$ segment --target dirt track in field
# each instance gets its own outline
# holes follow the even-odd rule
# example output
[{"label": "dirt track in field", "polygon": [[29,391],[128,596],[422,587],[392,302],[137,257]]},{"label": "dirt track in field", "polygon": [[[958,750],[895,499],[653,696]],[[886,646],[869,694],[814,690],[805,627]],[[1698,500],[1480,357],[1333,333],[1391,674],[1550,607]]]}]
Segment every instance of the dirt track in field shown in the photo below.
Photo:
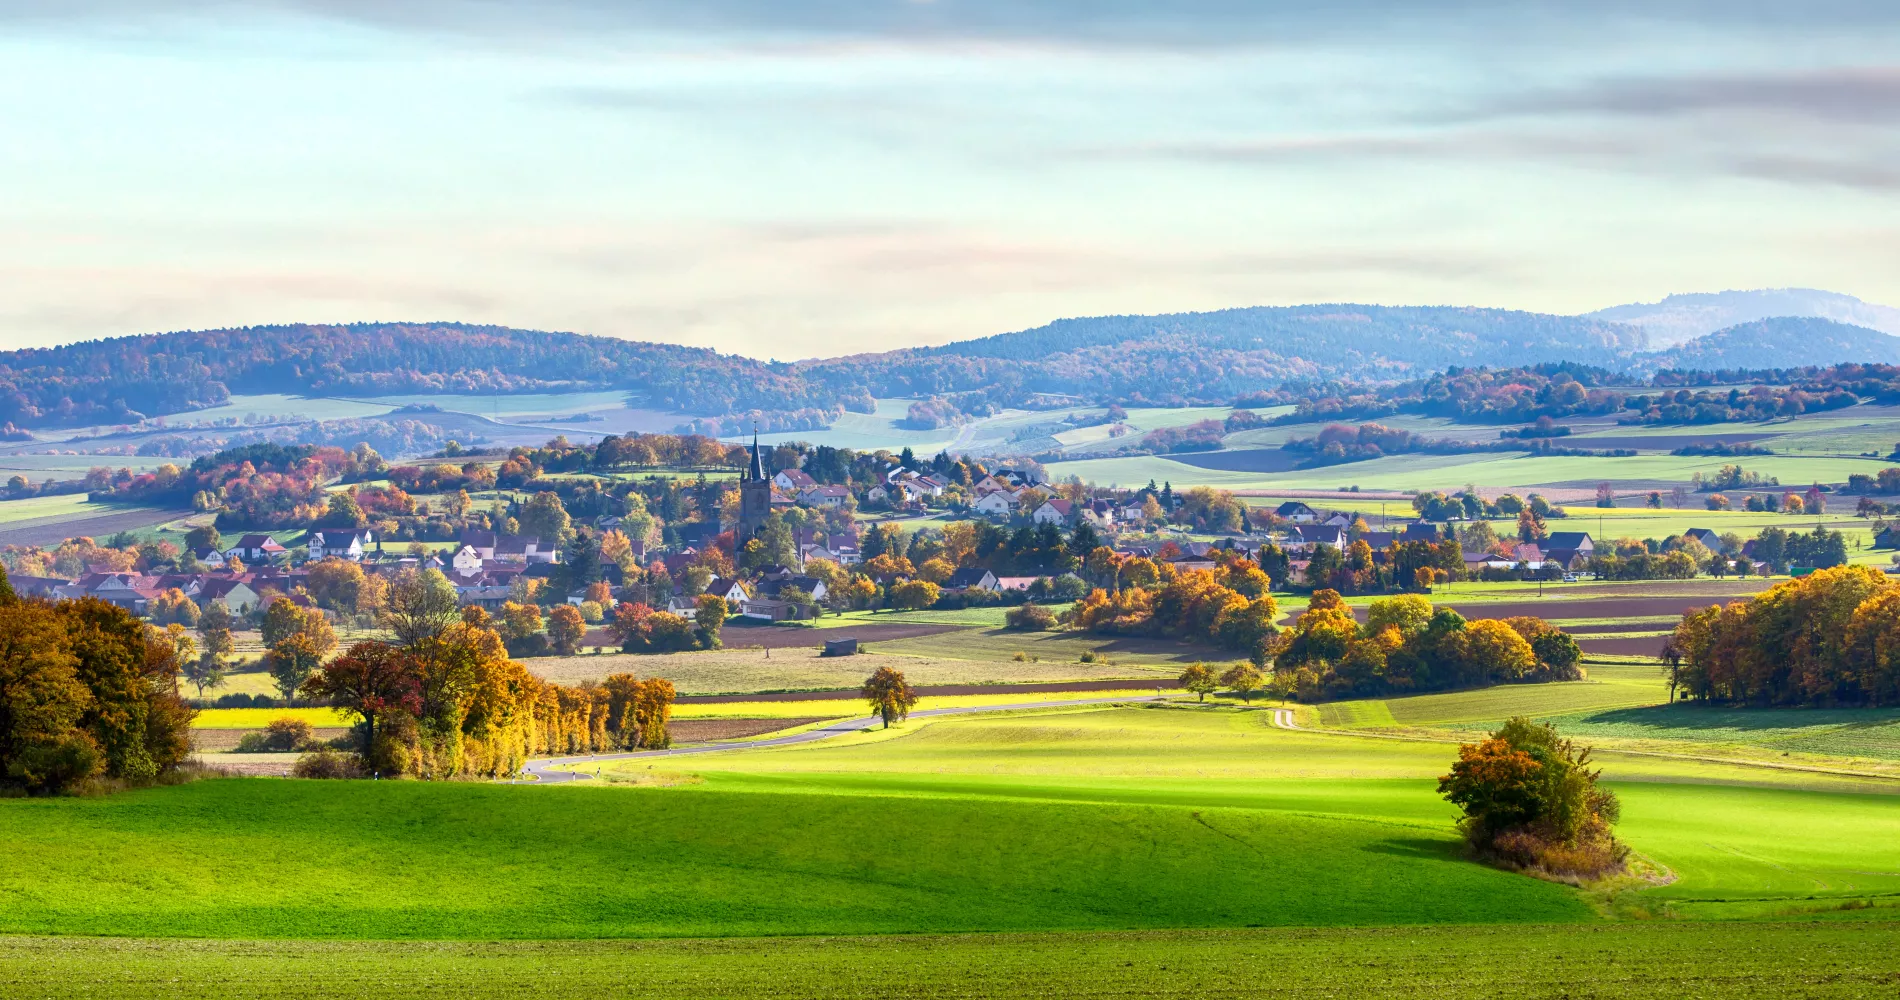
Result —
[{"label": "dirt track in field", "polygon": [[721,719],[673,720],[669,723],[670,734],[676,743],[709,742],[744,738],[775,732],[829,719],[830,715],[817,717],[759,719]]},{"label": "dirt track in field", "polygon": [[[723,646],[728,649],[779,648],[820,648],[828,641],[854,637],[861,643],[866,643],[915,638],[971,628],[967,625],[876,623],[819,629],[769,626],[738,626],[729,622],[721,634]],[[614,647],[618,645],[607,630],[597,628],[589,631],[580,645]]]}]

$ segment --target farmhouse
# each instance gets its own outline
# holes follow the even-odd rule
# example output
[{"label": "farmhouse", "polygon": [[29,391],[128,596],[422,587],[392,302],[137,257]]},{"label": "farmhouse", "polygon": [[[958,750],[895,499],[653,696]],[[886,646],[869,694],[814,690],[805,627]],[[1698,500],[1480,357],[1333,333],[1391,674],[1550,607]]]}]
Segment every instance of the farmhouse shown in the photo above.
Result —
[{"label": "farmhouse", "polygon": [[1307,504],[1297,501],[1288,501],[1281,504],[1275,511],[1276,516],[1294,524],[1310,524],[1317,523],[1320,519],[1318,513]]},{"label": "farmhouse", "polygon": [[308,552],[310,560],[315,561],[332,557],[341,558],[353,561],[361,561],[374,542],[373,534],[368,531],[346,531],[328,530],[312,532],[309,537]]},{"label": "farmhouse", "polygon": [[1068,499],[1055,498],[1046,501],[1031,514],[1031,520],[1037,524],[1050,524],[1061,525],[1067,523],[1073,511],[1073,505]]},{"label": "farmhouse", "polygon": [[965,567],[955,571],[944,583],[945,590],[978,590],[997,592],[1002,589],[995,574],[987,569],[979,567]]},{"label": "farmhouse", "polygon": [[798,469],[786,469],[778,472],[773,478],[772,482],[779,489],[787,493],[795,495],[818,485],[814,478]]},{"label": "farmhouse", "polygon": [[246,562],[262,562],[286,553],[289,550],[269,534],[254,533],[244,535],[232,546],[224,550],[224,557],[229,558],[235,556]]},{"label": "farmhouse", "polygon": [[1020,508],[1020,501],[1016,495],[1006,490],[999,489],[985,494],[972,506],[972,510],[990,517],[1005,518],[1013,515]]}]

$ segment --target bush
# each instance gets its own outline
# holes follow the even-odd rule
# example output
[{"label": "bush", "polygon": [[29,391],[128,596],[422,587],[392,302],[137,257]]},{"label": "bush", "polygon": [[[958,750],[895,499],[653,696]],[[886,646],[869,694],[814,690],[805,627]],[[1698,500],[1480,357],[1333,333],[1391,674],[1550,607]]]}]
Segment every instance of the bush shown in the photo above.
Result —
[{"label": "bush", "polygon": [[536,657],[552,655],[553,649],[548,637],[543,633],[536,632],[505,641],[505,648],[510,656],[518,658]]},{"label": "bush", "polygon": [[311,779],[342,779],[361,778],[364,773],[361,758],[353,753],[339,752],[327,749],[320,749],[303,755],[294,765],[292,772],[295,777]]},{"label": "bush", "polygon": [[246,733],[240,740],[236,752],[249,753],[298,751],[315,745],[311,725],[299,719],[287,717],[272,721],[264,730]]},{"label": "bush", "polygon": [[1056,621],[1055,615],[1045,607],[1031,603],[1025,603],[1007,612],[1005,616],[1005,625],[1007,629],[1025,631],[1047,631],[1054,628]]},{"label": "bush", "polygon": [[1482,743],[1461,745],[1458,760],[1439,784],[1439,793],[1465,811],[1460,827],[1476,856],[1495,863],[1568,879],[1600,877],[1623,869],[1629,850],[1611,835],[1610,827],[1621,815],[1616,795],[1598,785],[1600,772],[1589,768],[1590,751],[1559,737],[1554,726],[1513,718]]},{"label": "bush", "polygon": [[276,700],[266,695],[248,695],[240,693],[222,695],[213,702],[213,707],[220,708],[270,708],[279,707]]}]

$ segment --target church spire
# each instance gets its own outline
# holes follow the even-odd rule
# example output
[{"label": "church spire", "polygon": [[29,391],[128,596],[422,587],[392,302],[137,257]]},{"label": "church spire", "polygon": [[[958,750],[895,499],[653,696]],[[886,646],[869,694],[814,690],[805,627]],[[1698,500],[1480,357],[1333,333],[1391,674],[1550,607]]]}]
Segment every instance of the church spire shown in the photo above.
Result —
[{"label": "church spire", "polygon": [[768,478],[765,472],[762,456],[759,445],[757,428],[755,423],[754,434],[754,439],[751,449],[751,459],[748,478],[759,481],[764,481]]}]

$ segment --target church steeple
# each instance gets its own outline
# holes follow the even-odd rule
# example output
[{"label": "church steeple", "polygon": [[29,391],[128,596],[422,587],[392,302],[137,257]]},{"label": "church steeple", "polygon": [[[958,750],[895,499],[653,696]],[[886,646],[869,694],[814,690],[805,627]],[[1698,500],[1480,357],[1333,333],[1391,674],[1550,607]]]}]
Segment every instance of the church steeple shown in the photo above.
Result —
[{"label": "church steeple", "polygon": [[751,447],[751,457],[750,466],[747,478],[757,481],[763,481],[768,478],[765,472],[761,450],[755,425],[754,440]]}]

